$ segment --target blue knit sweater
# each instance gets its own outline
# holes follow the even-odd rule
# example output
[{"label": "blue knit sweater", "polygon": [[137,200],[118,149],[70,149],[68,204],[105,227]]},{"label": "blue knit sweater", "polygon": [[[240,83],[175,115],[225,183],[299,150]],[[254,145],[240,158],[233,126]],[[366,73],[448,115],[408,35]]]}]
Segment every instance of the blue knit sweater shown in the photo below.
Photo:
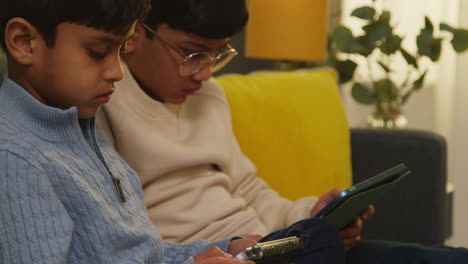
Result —
[{"label": "blue knit sweater", "polygon": [[[148,219],[138,178],[107,142],[101,130],[94,125],[94,120],[78,120],[76,107],[65,110],[49,107],[39,102],[14,82],[6,77],[0,89],[0,263],[163,263],[172,264],[193,263],[192,256],[212,246],[218,246],[225,251],[231,239],[211,243],[200,241],[186,245],[163,243],[159,234]],[[119,196],[117,180],[120,184],[126,203]]]}]

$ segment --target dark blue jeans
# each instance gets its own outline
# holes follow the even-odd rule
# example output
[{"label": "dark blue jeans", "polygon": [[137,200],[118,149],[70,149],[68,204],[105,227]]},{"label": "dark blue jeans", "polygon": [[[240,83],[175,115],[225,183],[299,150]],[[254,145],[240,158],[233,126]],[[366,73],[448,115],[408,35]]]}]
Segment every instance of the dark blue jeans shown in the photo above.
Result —
[{"label": "dark blue jeans", "polygon": [[417,244],[396,242],[392,241],[364,240],[358,241],[354,247],[349,251],[345,253],[343,242],[337,231],[323,220],[319,218],[309,218],[300,221],[287,228],[281,229],[270,234],[264,237],[260,242],[274,240],[294,236],[302,238],[304,242],[304,252],[293,260],[295,264],[342,264],[346,263],[351,264],[468,264],[468,251],[466,248],[442,247],[428,247]]},{"label": "dark blue jeans", "polygon": [[458,248],[441,246],[439,247],[430,247],[412,243],[405,243],[390,241],[367,240],[357,241],[355,246],[347,253],[347,263],[350,264],[468,264],[468,250],[465,248]]},{"label": "dark blue jeans", "polygon": [[342,239],[334,228],[322,219],[318,218],[308,218],[295,223],[289,227],[271,233],[263,238],[260,242],[270,241],[293,236],[300,237],[304,243],[304,252],[294,259],[294,264],[344,264],[345,262],[346,256]]}]

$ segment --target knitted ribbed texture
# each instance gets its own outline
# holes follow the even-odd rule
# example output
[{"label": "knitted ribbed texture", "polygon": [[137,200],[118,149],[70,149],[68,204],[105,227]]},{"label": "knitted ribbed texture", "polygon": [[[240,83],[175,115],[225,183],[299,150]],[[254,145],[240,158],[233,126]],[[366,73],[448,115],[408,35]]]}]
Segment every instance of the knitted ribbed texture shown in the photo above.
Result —
[{"label": "knitted ribbed texture", "polygon": [[234,238],[240,238],[238,237],[233,237],[227,239],[207,244],[207,241],[198,241],[187,244],[168,243],[164,243],[164,252],[165,252],[163,260],[164,264],[177,264],[185,261],[186,263],[194,260],[188,258],[195,255],[200,252],[214,246],[218,247],[224,251],[226,251],[229,245],[230,241]]},{"label": "knitted ribbed texture", "polygon": [[[136,175],[122,160],[105,140],[100,129],[94,129],[94,120],[86,120],[78,123],[76,107],[65,110],[48,107],[38,102],[25,91],[6,77],[0,91],[0,263],[160,263],[163,259],[174,264],[193,261],[189,256],[197,253],[206,248],[206,242],[201,242],[191,245],[165,245],[165,256],[163,256],[163,243],[158,233],[148,219],[142,199],[141,185]],[[121,203],[111,178],[104,165],[97,157],[98,151],[115,177],[121,180],[127,202]],[[228,243],[227,239],[216,244],[225,248]]]}]

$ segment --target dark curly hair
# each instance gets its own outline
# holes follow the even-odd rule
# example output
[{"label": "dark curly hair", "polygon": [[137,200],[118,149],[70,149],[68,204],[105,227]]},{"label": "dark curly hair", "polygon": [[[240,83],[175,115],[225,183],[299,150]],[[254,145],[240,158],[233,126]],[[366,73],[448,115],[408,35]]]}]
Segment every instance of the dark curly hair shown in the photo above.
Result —
[{"label": "dark curly hair", "polygon": [[160,24],[168,24],[170,27],[211,39],[216,39],[229,37],[242,30],[245,26],[248,20],[249,15],[246,0],[151,0],[152,9],[145,19],[145,23],[155,30]]},{"label": "dark curly hair", "polygon": [[125,34],[129,29],[133,22],[144,17],[150,9],[150,0],[0,0],[0,37],[2,49],[6,52],[4,35],[5,33],[5,27],[9,20],[16,17],[20,17],[26,20],[34,26],[43,36],[48,46],[53,46],[55,42],[57,26],[63,22],[67,22],[79,24],[111,32],[117,34]]}]

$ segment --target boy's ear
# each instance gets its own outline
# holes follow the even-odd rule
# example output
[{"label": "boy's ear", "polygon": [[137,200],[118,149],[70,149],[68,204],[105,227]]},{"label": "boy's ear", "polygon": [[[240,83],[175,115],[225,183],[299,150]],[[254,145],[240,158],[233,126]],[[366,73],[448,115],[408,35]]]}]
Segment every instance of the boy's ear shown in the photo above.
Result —
[{"label": "boy's ear", "polygon": [[5,42],[8,52],[13,59],[19,63],[25,65],[31,64],[33,60],[34,50],[37,43],[36,40],[42,37],[35,27],[25,20],[21,18],[12,18],[7,24],[5,30]]},{"label": "boy's ear", "polygon": [[138,23],[135,27],[135,30],[133,35],[126,41],[125,46],[125,52],[128,53],[133,53],[135,50],[138,42],[140,38],[145,38],[145,34],[144,29],[142,25]]}]

